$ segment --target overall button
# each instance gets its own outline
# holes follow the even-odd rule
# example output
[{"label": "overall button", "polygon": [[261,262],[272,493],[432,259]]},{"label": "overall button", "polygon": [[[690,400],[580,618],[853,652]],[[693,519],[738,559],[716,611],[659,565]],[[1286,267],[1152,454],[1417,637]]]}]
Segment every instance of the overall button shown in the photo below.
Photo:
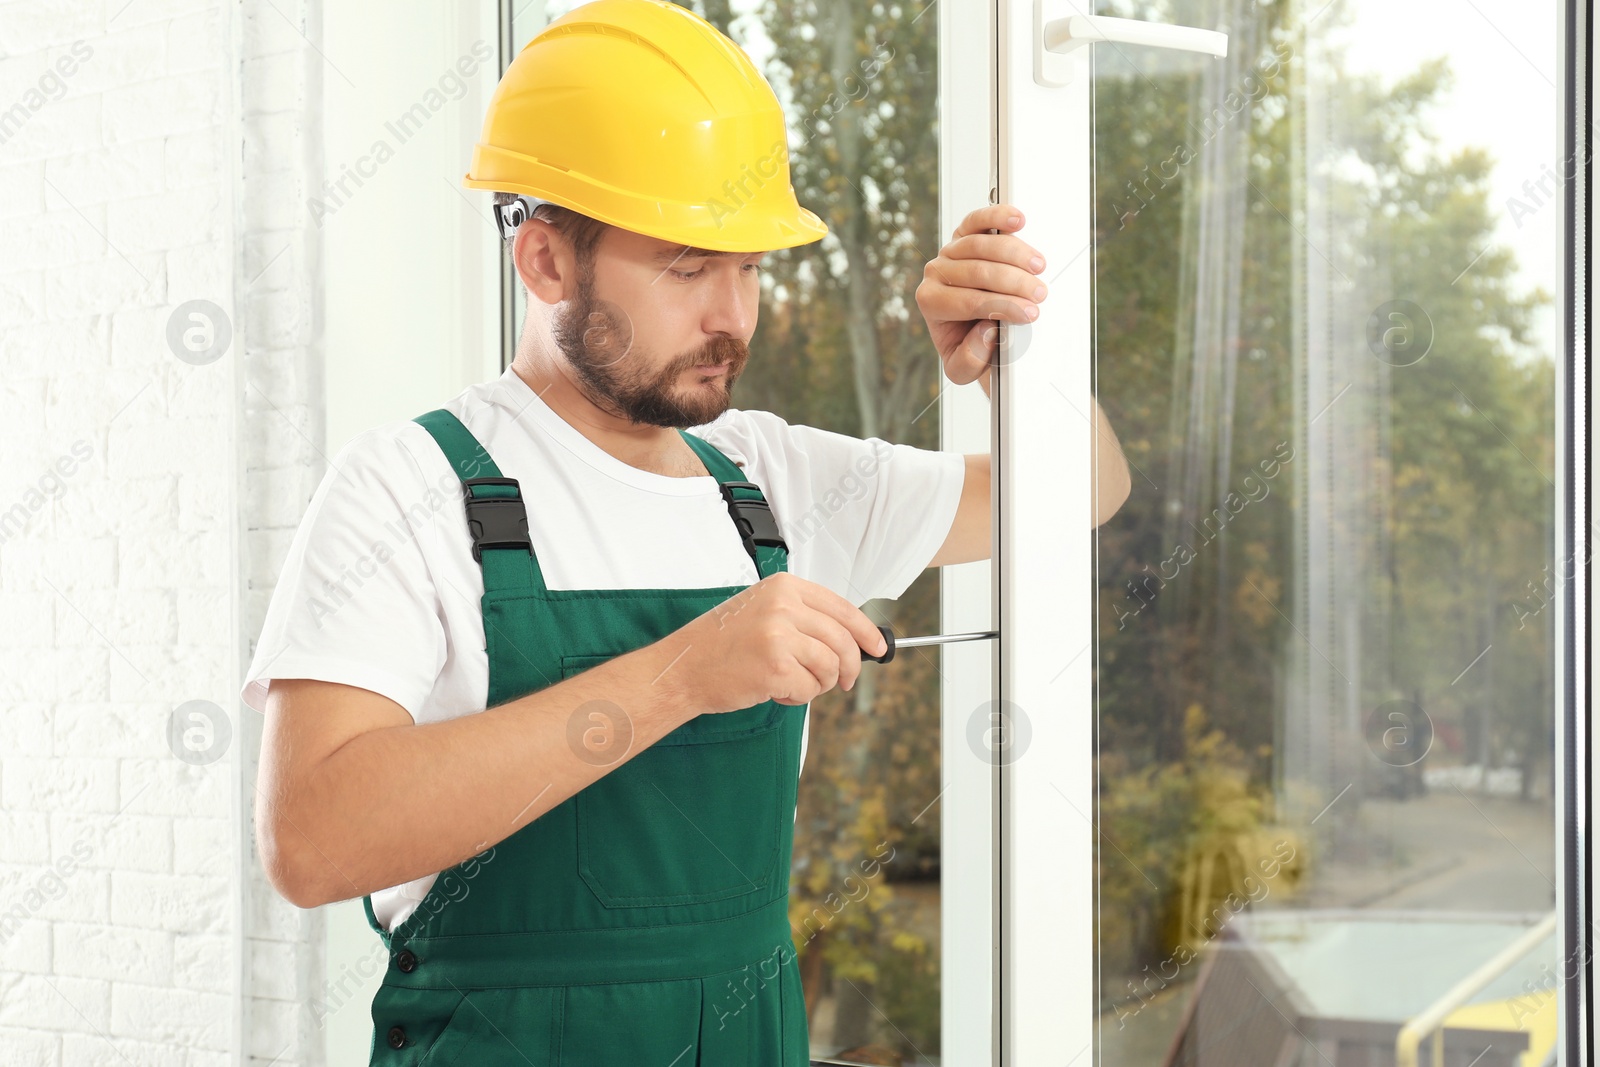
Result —
[{"label": "overall button", "polygon": [[409,949],[405,949],[398,954],[395,961],[399,970],[404,973],[411,973],[415,968],[417,964],[417,958]]},{"label": "overall button", "polygon": [[388,1032],[387,1037],[388,1044],[395,1049],[399,1049],[405,1046],[407,1042],[406,1034],[403,1027],[397,1025],[392,1027]]}]

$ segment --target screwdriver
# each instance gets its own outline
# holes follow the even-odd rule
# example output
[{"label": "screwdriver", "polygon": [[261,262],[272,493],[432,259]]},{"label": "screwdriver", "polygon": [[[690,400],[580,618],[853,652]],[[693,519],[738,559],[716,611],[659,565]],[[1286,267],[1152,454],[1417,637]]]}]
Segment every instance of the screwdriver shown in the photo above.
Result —
[{"label": "screwdriver", "polygon": [[885,653],[880,656],[871,655],[863,649],[861,655],[862,659],[883,663],[887,663],[894,658],[897,644],[901,647],[913,647],[974,640],[990,639],[998,636],[998,631],[983,631],[944,635],[932,635],[897,639],[889,627],[878,624],[877,628],[885,639],[887,645]]},{"label": "screwdriver", "polygon": [[[897,644],[902,647],[924,646],[965,641],[989,639],[998,637],[998,631],[983,631],[944,635],[934,635],[904,638],[897,641],[889,626],[877,625],[886,642],[886,652],[879,657],[862,650],[861,655],[863,659],[886,664],[894,658]],[[990,203],[996,202],[996,192],[991,190]],[[991,234],[999,234],[999,230],[991,227],[987,232]],[[1001,321],[996,324],[1001,328],[1007,325]],[[1000,331],[996,330],[996,338],[1000,336]]]}]

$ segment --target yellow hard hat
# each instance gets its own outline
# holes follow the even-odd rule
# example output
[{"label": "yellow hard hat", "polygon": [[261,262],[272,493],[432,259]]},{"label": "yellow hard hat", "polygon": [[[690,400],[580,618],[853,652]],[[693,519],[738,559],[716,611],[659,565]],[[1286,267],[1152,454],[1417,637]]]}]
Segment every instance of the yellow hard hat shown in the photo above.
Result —
[{"label": "yellow hard hat", "polygon": [[676,243],[720,251],[757,252],[819,241],[829,230],[819,217],[798,204],[790,179],[785,119],[777,96],[742,49],[698,14],[665,0],[592,0],[554,21],[527,44],[510,65],[495,89],[464,186],[510,192],[557,204],[616,226]]}]

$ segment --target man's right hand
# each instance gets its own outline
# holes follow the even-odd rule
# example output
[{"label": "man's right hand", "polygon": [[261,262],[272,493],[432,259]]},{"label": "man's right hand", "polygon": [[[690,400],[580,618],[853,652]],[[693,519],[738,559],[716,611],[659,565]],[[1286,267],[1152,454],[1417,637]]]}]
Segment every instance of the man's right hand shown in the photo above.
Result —
[{"label": "man's right hand", "polygon": [[781,571],[757,582],[662,639],[663,647],[682,647],[669,669],[678,686],[703,713],[723,713],[744,709],[768,700],[802,706],[837,685],[848,691],[860,674],[862,649],[876,656],[886,651],[886,642],[875,624],[856,606],[824,585]]},{"label": "man's right hand", "polygon": [[[885,650],[883,636],[858,608],[822,585],[783,572],[765,578],[652,644],[488,709],[419,724],[393,699],[355,686],[313,679],[273,678],[269,688],[258,778],[257,837],[261,859],[278,893],[302,909],[351,898],[447,869],[497,843],[647,748],[684,721],[702,713],[736,711],[769,700],[800,706],[841,682],[850,689],[860,672],[862,647],[876,656]],[[603,761],[575,747],[573,728],[596,704],[622,716],[627,725],[626,745]]]}]

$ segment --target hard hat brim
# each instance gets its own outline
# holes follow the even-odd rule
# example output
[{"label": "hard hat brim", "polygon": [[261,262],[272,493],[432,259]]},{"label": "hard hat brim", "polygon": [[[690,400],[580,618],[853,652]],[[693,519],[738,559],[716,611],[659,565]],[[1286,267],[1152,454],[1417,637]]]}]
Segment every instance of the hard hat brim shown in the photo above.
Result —
[{"label": "hard hat brim", "polygon": [[[520,182],[472,177],[471,172],[463,176],[463,187],[517,193],[543,199],[617,227],[674,243],[718,251],[757,253],[805,245],[822,239],[830,230],[817,215],[801,206],[789,195],[793,213],[776,215],[757,210],[741,211],[738,205],[676,203],[631,195],[621,190],[587,188],[581,197],[566,195],[553,188]],[[474,152],[475,171],[483,172],[478,163],[483,146]],[[524,170],[537,161],[522,161]]]}]

